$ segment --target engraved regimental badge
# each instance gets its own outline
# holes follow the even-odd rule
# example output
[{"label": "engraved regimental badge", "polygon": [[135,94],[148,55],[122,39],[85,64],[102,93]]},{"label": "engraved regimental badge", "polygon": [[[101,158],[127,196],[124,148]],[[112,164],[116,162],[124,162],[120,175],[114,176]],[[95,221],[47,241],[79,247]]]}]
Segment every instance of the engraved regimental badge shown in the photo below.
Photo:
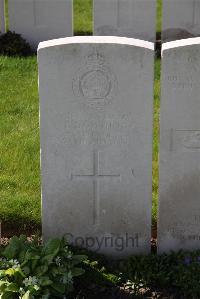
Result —
[{"label": "engraved regimental badge", "polygon": [[108,63],[106,63],[105,59],[99,52],[95,51],[86,57],[85,63],[77,72],[74,77],[72,86],[73,88],[73,92],[75,96],[84,100],[86,104],[93,108],[98,109],[102,109],[105,105],[110,103],[113,97],[116,92],[117,86],[117,80],[115,76],[108,66]]}]

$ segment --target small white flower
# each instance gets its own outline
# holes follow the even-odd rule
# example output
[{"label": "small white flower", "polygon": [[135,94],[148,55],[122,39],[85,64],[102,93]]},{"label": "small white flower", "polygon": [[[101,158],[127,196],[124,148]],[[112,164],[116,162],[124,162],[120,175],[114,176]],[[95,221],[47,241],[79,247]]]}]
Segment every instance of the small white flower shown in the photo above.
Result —
[{"label": "small white flower", "polygon": [[17,259],[11,259],[9,262],[14,265],[14,264],[18,264],[19,263]]},{"label": "small white flower", "polygon": [[57,266],[61,266],[61,259],[58,255],[55,260]]},{"label": "small white flower", "polygon": [[26,287],[31,286],[33,286],[38,285],[39,281],[38,280],[34,275],[33,277],[29,276],[29,277],[24,279],[23,283]]},{"label": "small white flower", "polygon": [[19,265],[19,261],[16,259],[11,259],[9,262],[9,264],[14,266],[15,265]]},{"label": "small white flower", "polygon": [[14,269],[16,269],[20,267],[20,264],[18,260],[16,259],[12,259],[9,261],[9,265]]},{"label": "small white flower", "polygon": [[26,277],[23,281],[23,283],[26,287],[29,286],[29,279],[27,278]]},{"label": "small white flower", "polygon": [[21,287],[20,287],[19,291],[21,295],[24,295],[25,294],[25,290]]}]

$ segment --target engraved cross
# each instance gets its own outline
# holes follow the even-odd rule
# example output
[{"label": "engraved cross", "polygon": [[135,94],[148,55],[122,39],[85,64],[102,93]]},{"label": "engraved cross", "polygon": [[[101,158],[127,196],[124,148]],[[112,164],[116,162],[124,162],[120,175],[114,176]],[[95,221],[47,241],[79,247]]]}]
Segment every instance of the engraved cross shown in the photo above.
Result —
[{"label": "engraved cross", "polygon": [[93,155],[93,173],[90,175],[86,175],[72,174],[71,177],[72,181],[73,179],[92,180],[93,182],[93,199],[94,197],[93,206],[93,224],[97,224],[99,223],[100,203],[99,184],[99,182],[101,179],[110,178],[119,179],[121,175],[117,174],[99,174],[99,166],[100,154],[98,151],[94,150]]}]

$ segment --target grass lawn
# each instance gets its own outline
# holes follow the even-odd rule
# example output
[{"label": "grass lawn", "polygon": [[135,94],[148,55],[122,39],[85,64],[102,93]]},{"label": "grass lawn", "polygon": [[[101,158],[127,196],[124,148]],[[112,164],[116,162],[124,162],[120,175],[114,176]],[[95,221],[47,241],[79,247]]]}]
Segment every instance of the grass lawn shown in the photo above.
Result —
[{"label": "grass lawn", "polygon": [[[11,58],[0,56],[0,201],[0,218],[5,226],[17,229],[39,227],[40,223],[40,181],[39,158],[39,124],[38,115],[39,101],[37,87],[37,64],[36,57],[26,58]],[[160,62],[157,60],[155,66],[155,98],[154,105],[155,109],[154,118],[154,136],[153,177],[153,219],[156,223],[158,192],[158,145],[159,123]],[[76,33],[84,32],[89,33],[92,29],[92,11],[91,6],[92,0],[75,0],[74,10],[75,18],[74,28]],[[162,7],[158,5],[158,15],[160,16]],[[160,28],[160,17],[158,17],[158,31]],[[83,1],[86,9],[83,8]]]},{"label": "grass lawn", "polygon": [[37,74],[37,66],[35,57],[26,59],[9,58],[0,56],[0,80],[1,84],[0,89],[0,177],[0,218],[4,222],[12,223],[15,227],[30,223],[40,224],[40,189],[39,166],[39,134],[38,111]]}]

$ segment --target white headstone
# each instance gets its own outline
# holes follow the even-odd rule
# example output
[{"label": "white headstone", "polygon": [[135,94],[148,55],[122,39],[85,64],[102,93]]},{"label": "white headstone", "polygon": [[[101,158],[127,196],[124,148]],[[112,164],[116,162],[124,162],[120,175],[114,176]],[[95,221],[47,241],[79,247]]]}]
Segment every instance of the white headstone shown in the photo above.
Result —
[{"label": "white headstone", "polygon": [[30,44],[36,50],[39,42],[51,39],[69,36],[72,36],[72,0],[8,0],[9,6],[9,27],[10,31],[14,31],[22,35]]},{"label": "white headstone", "polygon": [[200,36],[200,0],[163,0],[163,41],[169,41],[197,36]]},{"label": "white headstone", "polygon": [[0,34],[5,33],[5,13],[4,0],[0,0]]},{"label": "white headstone", "polygon": [[160,190],[158,240],[158,247],[159,253],[166,251],[183,249],[187,250],[200,249],[200,38],[195,38],[163,44],[162,75],[161,122],[160,157]]},{"label": "white headstone", "polygon": [[156,0],[94,0],[94,35],[109,35],[129,37],[141,39],[155,42],[156,28]]},{"label": "white headstone", "polygon": [[41,143],[43,216],[43,234],[45,239],[67,233],[74,245],[81,245],[95,251],[118,257],[136,253],[146,253],[150,252],[151,227],[152,141],[153,72],[154,57],[153,44],[148,42],[124,38],[112,37],[75,37],[40,43],[38,52],[39,66]]}]

